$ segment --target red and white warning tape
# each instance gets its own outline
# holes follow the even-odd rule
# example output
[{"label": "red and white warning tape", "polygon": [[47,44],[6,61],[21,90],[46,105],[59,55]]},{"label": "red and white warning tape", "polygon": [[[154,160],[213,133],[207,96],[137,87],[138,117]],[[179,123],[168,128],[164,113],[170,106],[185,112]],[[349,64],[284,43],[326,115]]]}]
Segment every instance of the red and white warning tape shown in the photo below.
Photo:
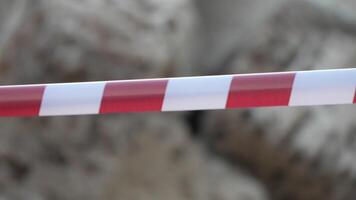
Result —
[{"label": "red and white warning tape", "polygon": [[326,70],[291,72],[231,75],[189,77],[162,79],[150,79],[119,81],[69,83],[34,85],[0,86],[0,116],[45,116],[99,114],[125,112],[168,111],[223,109],[250,107],[277,106],[327,105],[334,104],[351,104],[356,102],[355,96],[356,80],[356,69],[339,69],[335,70]]}]

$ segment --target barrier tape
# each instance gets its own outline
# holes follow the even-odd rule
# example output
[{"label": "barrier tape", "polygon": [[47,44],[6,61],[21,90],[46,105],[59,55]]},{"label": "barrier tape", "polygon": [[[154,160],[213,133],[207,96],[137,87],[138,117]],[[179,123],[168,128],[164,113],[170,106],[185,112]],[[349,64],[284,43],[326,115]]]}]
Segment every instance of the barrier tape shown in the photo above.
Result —
[{"label": "barrier tape", "polygon": [[0,116],[44,116],[97,114],[131,112],[166,111],[180,111],[226,109],[253,107],[284,106],[298,106],[344,104],[351,104],[356,102],[355,96],[356,80],[356,69],[323,70],[290,72],[227,75],[187,77],[160,79],[148,79],[94,82],[67,83],[31,85],[0,86]]}]

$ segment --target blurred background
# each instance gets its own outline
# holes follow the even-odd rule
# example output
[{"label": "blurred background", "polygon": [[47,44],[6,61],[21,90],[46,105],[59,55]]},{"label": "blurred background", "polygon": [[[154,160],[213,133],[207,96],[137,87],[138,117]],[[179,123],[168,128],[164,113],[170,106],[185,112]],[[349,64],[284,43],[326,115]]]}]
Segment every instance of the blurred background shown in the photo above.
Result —
[{"label": "blurred background", "polygon": [[[229,111],[127,114],[96,116],[23,118],[0,118],[0,200],[95,200],[139,200],[287,200],[347,200],[356,199],[356,106],[319,106],[317,107],[240,109]],[[160,77],[320,69],[356,67],[356,1],[352,0],[49,0],[0,0],[0,84],[19,84],[107,80]]]}]

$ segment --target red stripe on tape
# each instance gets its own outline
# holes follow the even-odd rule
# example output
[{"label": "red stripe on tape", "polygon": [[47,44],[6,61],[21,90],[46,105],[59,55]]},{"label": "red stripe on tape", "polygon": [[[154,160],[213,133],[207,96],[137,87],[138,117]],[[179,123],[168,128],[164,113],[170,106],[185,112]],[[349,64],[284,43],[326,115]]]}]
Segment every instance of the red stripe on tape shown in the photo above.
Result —
[{"label": "red stripe on tape", "polygon": [[143,80],[141,81],[117,82],[111,82],[106,84],[100,110],[100,113],[127,112],[138,112],[157,111],[161,111],[162,106],[166,88],[168,80]]},{"label": "red stripe on tape", "polygon": [[353,103],[356,104],[356,90],[355,88],[354,96]]},{"label": "red stripe on tape", "polygon": [[0,116],[38,116],[40,109],[45,86],[16,86],[12,87],[6,87],[0,88]]},{"label": "red stripe on tape", "polygon": [[251,107],[272,106],[286,106],[288,105],[295,76],[295,73],[285,73],[281,74],[268,74],[246,75],[238,75],[233,78],[231,85],[227,103],[227,108]]}]

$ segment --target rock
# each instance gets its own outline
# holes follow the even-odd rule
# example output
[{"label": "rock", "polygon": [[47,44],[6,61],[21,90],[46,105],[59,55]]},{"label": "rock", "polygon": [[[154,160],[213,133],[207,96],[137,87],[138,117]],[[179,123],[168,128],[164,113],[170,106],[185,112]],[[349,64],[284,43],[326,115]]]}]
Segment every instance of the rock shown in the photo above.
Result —
[{"label": "rock", "polygon": [[[125,199],[129,198],[162,199],[241,199],[262,200],[267,199],[266,192],[257,180],[244,173],[231,168],[221,160],[213,160],[189,137],[190,131],[185,122],[182,114],[129,114],[106,116],[49,117],[40,118],[0,119],[0,191],[2,199],[27,199],[31,200],[52,199]],[[120,0],[90,1],[74,0],[54,1],[32,0],[1,1],[1,16],[9,16],[0,19],[0,65],[1,69],[0,82],[8,84],[12,83],[23,84],[28,83],[120,79],[164,76],[188,73],[190,60],[189,47],[191,43],[195,20],[194,8],[189,0],[172,0],[168,1],[150,0],[140,0],[128,1]]]},{"label": "rock", "polygon": [[[130,114],[99,116],[5,119],[0,119],[0,199],[89,199],[106,199],[111,200],[132,198],[159,199],[269,199],[353,199],[355,177],[354,106],[328,106],[326,107],[249,109],[237,111],[202,112],[187,114]],[[319,69],[354,66],[356,19],[351,9],[356,5],[351,1],[293,0],[223,0],[219,1],[207,0],[129,0],[2,0],[0,4],[0,84],[16,84],[137,78],[179,75],[236,73]],[[205,151],[204,142],[208,143],[209,151]],[[189,136],[196,135],[196,142]]]},{"label": "rock", "polygon": [[[233,169],[220,160],[211,158],[189,139],[185,133],[179,128],[174,127],[177,123],[173,121],[158,125],[162,128],[157,131],[153,132],[140,126],[141,131],[135,131],[134,135],[128,136],[129,140],[125,142],[126,147],[124,153],[119,156],[117,166],[110,177],[102,199],[112,200],[125,199],[147,199],[149,200],[170,199],[174,200],[183,199],[201,200],[206,199],[223,199],[228,200],[243,199],[260,200],[267,199],[266,192],[262,186],[255,180],[238,169]],[[153,122],[150,119],[150,124],[157,124],[158,122]],[[163,127],[170,127],[169,129]]]},{"label": "rock", "polygon": [[249,46],[256,40],[258,35],[255,31],[257,27],[261,26],[265,23],[267,18],[277,10],[281,3],[287,0],[269,0],[265,1],[261,0],[224,0],[220,1],[208,0],[195,0],[200,24],[199,29],[199,35],[196,54],[195,53],[196,62],[195,60],[196,65],[200,67],[200,73],[208,74],[211,73],[221,73],[221,61],[224,60],[226,55],[233,51],[239,51]]},{"label": "rock", "polygon": [[189,55],[187,50],[190,43],[190,38],[194,28],[195,19],[192,4],[187,0],[158,1],[154,0],[136,1],[109,0],[103,1],[82,1],[76,0],[54,1],[30,0],[32,1],[16,0],[3,4],[13,8],[13,12],[4,14],[8,14],[8,18],[4,18],[1,30],[1,49],[7,48],[7,52],[2,52],[0,62],[4,69],[1,77],[3,83],[29,83],[36,83],[42,81],[77,81],[152,77],[158,77],[179,71],[183,72],[190,69],[182,67],[182,63],[189,63]]},{"label": "rock", "polygon": [[[173,0],[169,1],[147,0],[128,1],[94,0],[87,1],[75,0],[55,1],[31,0],[20,0],[8,1],[0,1],[0,83],[5,84],[13,84],[120,79],[166,76],[178,72],[179,63],[189,62],[185,55],[190,35],[193,30],[194,18],[193,8],[189,0]],[[119,151],[118,146],[125,144],[125,136],[136,134],[143,129],[128,129],[146,124],[144,131],[151,132],[159,131],[155,127],[163,126],[166,133],[172,131],[165,124],[168,120],[172,129],[180,127],[180,117],[173,116],[154,120],[156,124],[150,125],[148,120],[154,116],[140,117],[136,115],[124,115],[119,118],[114,116],[93,117],[87,116],[42,118],[0,119],[0,172],[1,198],[10,199],[98,199],[101,184]],[[126,123],[119,123],[120,119]]]},{"label": "rock", "polygon": [[[267,108],[243,110],[230,112],[213,112],[206,114],[205,119],[201,126],[201,133],[207,137],[212,149],[228,157],[234,161],[245,164],[249,168],[269,186],[273,199],[352,199],[354,195],[354,159],[349,155],[354,154],[352,136],[355,131],[354,125],[355,111],[354,106],[323,106],[325,107],[291,108]],[[355,65],[354,55],[356,48],[352,45],[356,42],[354,32],[356,17],[349,13],[340,13],[338,9],[313,1],[299,1],[285,4],[265,21],[269,22],[263,26],[255,28],[254,32],[258,33],[259,39],[243,50],[232,51],[217,63],[225,63],[220,69],[220,73],[235,73],[321,69],[344,67],[350,67]]]}]

